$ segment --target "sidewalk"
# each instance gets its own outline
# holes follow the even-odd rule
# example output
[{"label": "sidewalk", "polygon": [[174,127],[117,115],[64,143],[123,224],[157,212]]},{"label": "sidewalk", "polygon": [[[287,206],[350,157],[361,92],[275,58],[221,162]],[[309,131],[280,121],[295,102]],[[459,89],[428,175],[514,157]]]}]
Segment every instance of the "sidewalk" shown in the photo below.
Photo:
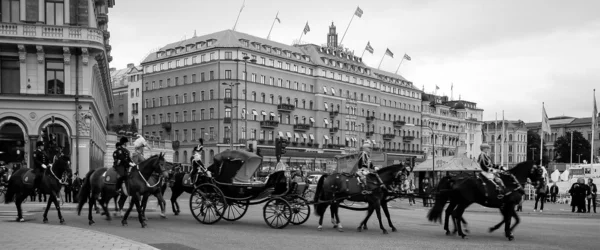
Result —
[{"label": "sidewalk", "polygon": [[[34,212],[42,212],[46,209],[47,202],[28,201],[24,203],[23,202],[22,207],[23,211]],[[146,212],[153,212],[160,211],[156,200],[149,200],[146,208]],[[77,203],[65,203],[60,206],[61,211],[75,211],[77,207]],[[9,210],[16,211],[15,203],[5,204],[2,202],[0,205],[0,211],[4,211]],[[114,202],[110,201],[109,206],[110,211],[114,211]],[[83,205],[82,211],[87,211],[88,203]],[[129,199],[125,204],[124,210],[129,207]],[[50,210],[55,210],[54,204],[51,203]]]},{"label": "sidewalk", "polygon": [[[555,215],[565,217],[588,218],[595,218],[600,219],[600,213],[593,213],[593,208],[591,213],[571,213],[571,206],[565,204],[551,203],[545,203],[543,212],[539,212],[539,210],[533,213],[533,209],[535,202],[530,200],[528,200],[523,203],[523,212],[518,212],[519,215]],[[389,203],[390,208],[414,210],[428,210],[431,208],[422,206],[422,199],[416,199],[417,204],[412,206],[408,205],[408,199],[398,199]],[[467,208],[466,212],[495,213],[499,213],[498,209],[485,207],[478,204],[473,204]],[[600,212],[600,207],[596,207],[597,211]]]},{"label": "sidewalk", "polygon": [[0,225],[0,246],[4,249],[18,250],[41,249],[101,249],[158,249],[148,245],[105,233],[62,225],[48,225],[29,223],[7,222],[2,222]]}]

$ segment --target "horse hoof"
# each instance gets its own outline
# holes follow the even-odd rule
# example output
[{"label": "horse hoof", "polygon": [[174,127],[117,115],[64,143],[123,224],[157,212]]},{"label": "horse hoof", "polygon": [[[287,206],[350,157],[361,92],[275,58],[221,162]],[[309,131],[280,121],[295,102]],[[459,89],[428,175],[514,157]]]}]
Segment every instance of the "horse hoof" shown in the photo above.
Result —
[{"label": "horse hoof", "polygon": [[496,229],[492,227],[489,228],[489,233],[491,233],[495,231]]},{"label": "horse hoof", "polygon": [[357,232],[362,232],[362,228],[360,227],[358,227],[357,230]]},{"label": "horse hoof", "polygon": [[394,228],[392,228],[392,232],[397,232],[397,230],[394,226]]},{"label": "horse hoof", "polygon": [[343,232],[345,231],[341,228],[338,228],[338,232]]},{"label": "horse hoof", "polygon": [[470,233],[470,230],[469,229],[465,229],[464,232],[468,234]]},{"label": "horse hoof", "polygon": [[122,222],[121,220],[122,226],[128,226],[128,225],[127,221],[122,220]]},{"label": "horse hoof", "polygon": [[448,236],[452,236],[454,234],[452,232],[448,231],[446,231],[446,235]]},{"label": "horse hoof", "polygon": [[467,235],[462,235],[462,237],[461,235],[462,239],[468,239]]},{"label": "horse hoof", "polygon": [[337,225],[333,225],[333,227],[334,229],[338,227]]},{"label": "horse hoof", "polygon": [[60,222],[61,225],[65,225],[66,223],[65,224],[65,220],[66,219],[62,218],[61,217]]},{"label": "horse hoof", "polygon": [[367,226],[364,226],[363,228],[364,230],[368,230]]},{"label": "horse hoof", "polygon": [[179,215],[179,212],[174,212],[175,217],[176,216]]},{"label": "horse hoof", "polygon": [[509,241],[513,241],[514,240],[514,236],[510,235],[512,236],[509,236],[507,237]]},{"label": "horse hoof", "polygon": [[44,218],[43,221],[44,224],[48,223],[48,219],[46,218]]},{"label": "horse hoof", "polygon": [[20,222],[25,222],[24,218],[17,218],[17,220],[15,221]]},{"label": "horse hoof", "polygon": [[141,226],[142,228],[146,228],[147,226],[147,224],[146,223],[142,223]]},{"label": "horse hoof", "polygon": [[383,230],[383,234],[388,234],[388,231],[387,230]]},{"label": "horse hoof", "polygon": [[161,218],[166,218],[166,215],[164,213],[160,213]]}]

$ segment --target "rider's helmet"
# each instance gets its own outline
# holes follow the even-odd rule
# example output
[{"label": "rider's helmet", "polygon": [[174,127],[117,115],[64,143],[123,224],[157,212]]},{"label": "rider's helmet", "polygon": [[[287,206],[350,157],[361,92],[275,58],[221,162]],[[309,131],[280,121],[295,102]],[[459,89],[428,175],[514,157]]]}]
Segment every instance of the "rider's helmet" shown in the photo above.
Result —
[{"label": "rider's helmet", "polygon": [[483,143],[482,145],[481,143],[480,149],[482,150],[486,149],[490,149],[491,148],[489,144],[485,143]]}]

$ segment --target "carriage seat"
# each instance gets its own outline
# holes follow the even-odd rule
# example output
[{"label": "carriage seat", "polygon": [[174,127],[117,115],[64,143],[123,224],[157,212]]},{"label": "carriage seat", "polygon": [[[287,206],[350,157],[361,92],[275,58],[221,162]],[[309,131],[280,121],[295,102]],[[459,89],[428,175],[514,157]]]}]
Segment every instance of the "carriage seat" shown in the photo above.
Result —
[{"label": "carriage seat", "polygon": [[245,182],[235,181],[236,180],[232,181],[232,185],[238,186],[242,186],[259,187],[263,187],[267,184],[265,182],[259,181],[255,181]]}]

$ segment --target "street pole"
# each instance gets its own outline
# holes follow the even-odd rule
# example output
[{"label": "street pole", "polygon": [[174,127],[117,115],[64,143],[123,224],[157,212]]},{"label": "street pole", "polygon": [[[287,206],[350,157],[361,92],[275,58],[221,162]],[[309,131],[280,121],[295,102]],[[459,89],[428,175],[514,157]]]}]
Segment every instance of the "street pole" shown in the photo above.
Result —
[{"label": "street pole", "polygon": [[569,133],[571,134],[570,149],[570,166],[572,166],[572,162],[573,148],[573,132]]}]

